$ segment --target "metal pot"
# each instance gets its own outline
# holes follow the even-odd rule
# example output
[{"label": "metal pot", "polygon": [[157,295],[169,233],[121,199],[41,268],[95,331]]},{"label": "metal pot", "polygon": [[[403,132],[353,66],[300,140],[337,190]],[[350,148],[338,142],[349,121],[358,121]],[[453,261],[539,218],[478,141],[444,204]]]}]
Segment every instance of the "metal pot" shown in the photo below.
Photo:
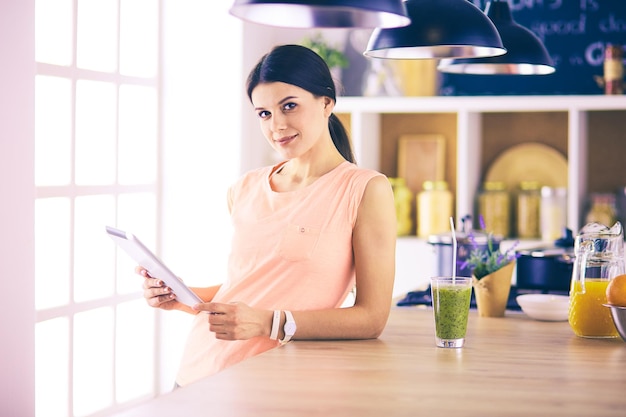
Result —
[{"label": "metal pot", "polygon": [[[455,232],[457,244],[456,271],[456,275],[463,277],[472,275],[472,271],[469,266],[462,267],[474,248],[474,243],[469,239],[470,233],[477,247],[482,250],[486,250],[488,242],[488,235],[477,231],[469,232],[471,233],[459,232]],[[429,236],[427,242],[432,245],[436,258],[436,267],[435,271],[438,276],[452,276],[453,252],[453,238],[451,232],[438,234]],[[501,238],[494,236],[492,242],[494,251],[499,249]]]},{"label": "metal pot", "polygon": [[554,247],[552,248],[539,248],[519,251],[519,257],[517,261],[517,288],[535,290],[568,292],[570,287],[574,257],[573,249],[569,248],[562,248]]}]

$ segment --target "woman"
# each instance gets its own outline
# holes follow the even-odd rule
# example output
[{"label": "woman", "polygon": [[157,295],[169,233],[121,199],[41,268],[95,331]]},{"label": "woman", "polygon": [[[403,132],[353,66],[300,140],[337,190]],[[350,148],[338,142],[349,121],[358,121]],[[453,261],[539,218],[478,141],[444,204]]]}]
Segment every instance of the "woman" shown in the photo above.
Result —
[{"label": "woman", "polygon": [[[339,119],[332,113],[336,99],[335,87],[327,65],[316,53],[302,46],[284,45],[275,48],[261,59],[249,75],[247,91],[265,138],[284,160],[277,165],[254,170],[244,175],[229,189],[228,200],[234,232],[226,282],[218,286],[193,289],[205,302],[190,308],[176,301],[171,291],[141,269],[147,302],[153,307],[182,310],[196,315],[177,377],[177,384],[185,385],[293,339],[357,339],[378,338],[385,325],[390,311],[395,263],[396,219],[392,190],[386,177],[376,171],[357,168],[354,162],[349,139]],[[353,306],[340,308],[354,286],[357,290]]]}]

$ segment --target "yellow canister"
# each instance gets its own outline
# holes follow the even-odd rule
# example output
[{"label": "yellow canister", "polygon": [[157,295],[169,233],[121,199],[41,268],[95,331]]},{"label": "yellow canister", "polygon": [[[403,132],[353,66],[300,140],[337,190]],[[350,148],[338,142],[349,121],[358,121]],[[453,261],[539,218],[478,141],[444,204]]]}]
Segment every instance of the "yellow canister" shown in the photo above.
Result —
[{"label": "yellow canister", "polygon": [[505,183],[501,181],[485,181],[483,185],[482,189],[479,195],[479,215],[482,215],[487,232],[507,238],[510,234],[510,197]]},{"label": "yellow canister", "polygon": [[541,200],[540,183],[537,181],[522,181],[517,195],[516,218],[517,237],[524,239],[532,239],[540,237],[540,210]]},{"label": "yellow canister", "polygon": [[441,233],[450,230],[450,220],[453,210],[453,197],[446,181],[425,181],[423,184],[423,191],[418,193],[416,206],[417,230],[417,237],[428,237],[429,235]]},{"label": "yellow canister", "polygon": [[392,186],[394,196],[397,222],[397,236],[403,236],[411,234],[413,226],[411,211],[412,211],[413,194],[406,184],[405,178],[388,178]]}]

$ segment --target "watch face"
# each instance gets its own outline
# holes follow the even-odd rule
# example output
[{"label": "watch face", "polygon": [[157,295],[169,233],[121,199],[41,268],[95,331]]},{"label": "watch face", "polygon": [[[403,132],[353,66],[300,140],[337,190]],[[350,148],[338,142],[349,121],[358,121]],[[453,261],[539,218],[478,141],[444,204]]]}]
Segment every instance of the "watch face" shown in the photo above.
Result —
[{"label": "watch face", "polygon": [[291,322],[289,322],[285,324],[284,329],[285,334],[290,336],[295,334],[296,328],[296,324]]}]

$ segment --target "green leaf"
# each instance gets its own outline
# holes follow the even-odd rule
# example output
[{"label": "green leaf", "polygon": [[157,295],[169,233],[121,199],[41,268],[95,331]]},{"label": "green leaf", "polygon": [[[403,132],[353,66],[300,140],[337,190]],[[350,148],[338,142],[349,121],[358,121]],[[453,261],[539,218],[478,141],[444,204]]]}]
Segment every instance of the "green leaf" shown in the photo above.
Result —
[{"label": "green leaf", "polygon": [[329,45],[323,38],[320,33],[314,36],[315,37],[306,38],[302,41],[302,45],[314,51],[325,61],[329,68],[345,68],[349,66],[349,61],[343,52]]}]

